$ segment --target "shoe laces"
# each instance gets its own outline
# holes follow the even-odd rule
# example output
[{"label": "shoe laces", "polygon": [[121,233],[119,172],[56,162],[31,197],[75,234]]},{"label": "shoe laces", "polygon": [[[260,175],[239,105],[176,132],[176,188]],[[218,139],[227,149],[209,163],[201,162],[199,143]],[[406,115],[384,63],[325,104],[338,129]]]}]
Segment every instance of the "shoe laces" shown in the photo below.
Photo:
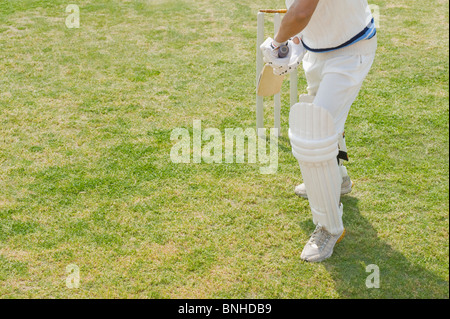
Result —
[{"label": "shoe laces", "polygon": [[316,245],[320,248],[321,248],[326,245],[331,236],[323,227],[319,226],[317,226],[317,227],[311,236],[311,243],[317,244]]}]

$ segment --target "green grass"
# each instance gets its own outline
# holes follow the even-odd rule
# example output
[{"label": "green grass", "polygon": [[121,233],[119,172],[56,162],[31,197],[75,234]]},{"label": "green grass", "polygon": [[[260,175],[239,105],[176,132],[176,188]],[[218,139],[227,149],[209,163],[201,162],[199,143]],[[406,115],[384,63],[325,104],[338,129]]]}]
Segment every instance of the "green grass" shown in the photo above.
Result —
[{"label": "green grass", "polygon": [[[298,257],[313,228],[308,203],[293,195],[293,186],[301,182],[300,169],[290,150],[287,129],[289,111],[287,82],[284,89],[278,174],[260,175],[258,164],[175,164],[170,161],[171,131],[180,126],[192,131],[193,120],[202,120],[203,128],[255,127],[255,73],[256,9],[282,6],[284,1],[261,1],[244,4],[234,1],[184,0],[153,1],[135,0],[77,1],[81,12],[81,28],[65,28],[67,1],[2,0],[0,8],[0,298],[448,298],[449,129],[448,124],[448,1],[374,1],[380,8],[379,48],[376,61],[350,114],[346,134],[351,159],[347,166],[355,185],[354,191],[343,199],[348,234],[331,259],[321,264],[304,264]],[[366,289],[366,266],[374,263],[380,267],[381,289]],[[66,288],[66,267],[72,263],[80,268],[80,289]],[[272,107],[266,107],[266,127],[273,124]],[[305,92],[306,81],[300,75],[299,92]]]}]

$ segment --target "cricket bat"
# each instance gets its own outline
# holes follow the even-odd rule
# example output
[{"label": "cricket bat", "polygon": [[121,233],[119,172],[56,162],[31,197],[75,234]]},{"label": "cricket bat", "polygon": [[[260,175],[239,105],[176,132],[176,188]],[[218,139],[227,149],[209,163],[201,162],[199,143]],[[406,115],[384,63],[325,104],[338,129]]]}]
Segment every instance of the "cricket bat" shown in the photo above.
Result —
[{"label": "cricket bat", "polygon": [[[257,91],[257,95],[265,97],[272,96],[276,94],[280,93],[282,85],[285,75],[276,75],[273,73],[273,69],[270,65],[266,64],[263,69],[260,75],[258,80]],[[289,46],[284,45],[279,48],[279,57],[283,58],[287,56],[289,52]]]}]

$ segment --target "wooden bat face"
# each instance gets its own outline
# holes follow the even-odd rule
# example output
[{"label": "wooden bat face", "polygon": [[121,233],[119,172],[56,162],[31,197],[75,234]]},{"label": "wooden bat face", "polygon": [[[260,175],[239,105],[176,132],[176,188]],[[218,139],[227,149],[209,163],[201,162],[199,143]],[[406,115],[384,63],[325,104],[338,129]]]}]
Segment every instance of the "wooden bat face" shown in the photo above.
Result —
[{"label": "wooden bat face", "polygon": [[266,97],[274,95],[280,93],[283,81],[285,76],[283,75],[274,75],[272,67],[266,64],[263,69],[259,77],[257,89],[257,95]]}]

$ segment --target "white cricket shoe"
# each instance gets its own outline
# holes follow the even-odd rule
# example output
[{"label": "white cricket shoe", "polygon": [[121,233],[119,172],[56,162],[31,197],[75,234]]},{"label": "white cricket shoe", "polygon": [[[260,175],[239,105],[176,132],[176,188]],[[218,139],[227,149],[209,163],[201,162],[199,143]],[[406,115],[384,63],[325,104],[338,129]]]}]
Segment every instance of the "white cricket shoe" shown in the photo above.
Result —
[{"label": "white cricket shoe", "polygon": [[339,243],[345,235],[345,228],[341,234],[335,235],[330,234],[326,229],[319,225],[318,225],[312,235],[310,239],[305,246],[303,250],[301,255],[301,259],[308,262],[320,262],[328,258],[332,255],[335,244]]}]

